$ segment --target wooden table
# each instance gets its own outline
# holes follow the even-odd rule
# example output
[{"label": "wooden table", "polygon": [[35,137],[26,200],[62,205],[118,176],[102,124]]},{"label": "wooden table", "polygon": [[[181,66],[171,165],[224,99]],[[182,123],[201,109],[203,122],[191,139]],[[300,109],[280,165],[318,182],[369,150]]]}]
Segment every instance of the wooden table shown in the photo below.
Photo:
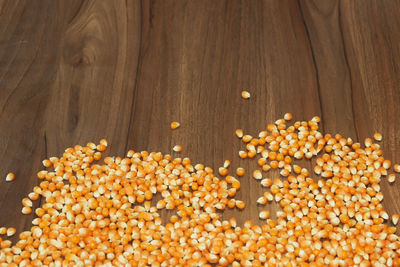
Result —
[{"label": "wooden table", "polygon": [[[0,178],[11,171],[17,175],[14,182],[6,183],[4,178],[0,179],[0,225],[15,226],[20,231],[30,227],[33,216],[21,214],[21,201],[39,182],[35,175],[41,168],[41,161],[51,156],[60,156],[66,147],[106,138],[110,145],[107,155],[124,155],[128,149],[168,152],[175,157],[190,157],[194,163],[203,163],[214,168],[220,167],[226,158],[232,161],[231,171],[242,165],[249,171],[256,166],[255,161],[239,160],[237,152],[243,145],[234,134],[235,128],[243,128],[248,133],[255,135],[286,112],[292,112],[295,120],[308,120],[317,115],[322,117],[322,133],[340,133],[361,142],[377,131],[382,133],[385,156],[395,162],[400,161],[400,14],[400,1],[291,1],[218,1],[70,1],[0,1]],[[245,201],[247,206],[243,212],[227,210],[223,217],[238,216],[240,223],[247,219],[258,220],[257,198],[263,193],[262,186],[248,175],[241,178],[242,188],[236,197]],[[382,181],[386,209],[391,214],[400,212],[400,180],[393,185]],[[252,94],[250,100],[243,100],[239,94],[244,88]],[[169,123],[175,120],[181,122],[181,127],[173,132]],[[175,143],[183,146],[182,153],[172,153]],[[277,205],[270,205],[271,211],[277,209]]]}]

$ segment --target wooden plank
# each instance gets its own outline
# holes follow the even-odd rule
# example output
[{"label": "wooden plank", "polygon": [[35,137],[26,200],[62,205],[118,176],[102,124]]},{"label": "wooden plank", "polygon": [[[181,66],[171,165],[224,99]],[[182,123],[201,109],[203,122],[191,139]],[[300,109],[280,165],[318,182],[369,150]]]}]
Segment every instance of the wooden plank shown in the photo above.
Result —
[{"label": "wooden plank", "polygon": [[48,115],[46,123],[46,133],[49,140],[48,149],[50,154],[58,154],[63,152],[66,147],[76,144],[85,144],[90,141],[98,142],[102,138],[109,140],[111,147],[110,153],[124,155],[129,126],[130,112],[135,91],[136,72],[138,61],[141,25],[140,8],[139,2],[113,1],[96,1],[94,2],[84,2],[71,21],[66,24],[57,53],[57,71],[52,88],[51,102],[48,109]]},{"label": "wooden plank", "polygon": [[[140,38],[140,2],[111,1],[85,2],[38,1],[40,5],[27,1],[13,6],[3,5],[1,11],[12,16],[3,17],[0,43],[4,48],[1,58],[1,92],[0,140],[2,147],[0,173],[3,178],[8,171],[16,171],[16,182],[6,184],[4,179],[0,179],[0,212],[0,225],[17,226],[18,230],[27,229],[31,224],[32,216],[22,216],[20,202],[38,182],[35,173],[41,169],[41,161],[47,157],[61,155],[65,148],[77,144],[85,144],[90,141],[98,141],[102,138],[107,138],[112,145],[110,153],[122,155],[125,151],[126,142],[129,128],[130,112],[133,98]],[[41,10],[47,10],[47,16],[42,15]]]},{"label": "wooden plank", "polygon": [[[57,40],[57,32],[61,30],[61,25],[55,22],[56,13],[43,15],[39,10],[56,10],[56,4],[51,1],[42,1],[32,5],[28,1],[2,2],[0,21],[0,65],[0,106],[1,110],[0,117],[0,143],[1,147],[0,158],[2,163],[0,167],[0,189],[0,225],[13,226],[21,230],[24,226],[28,226],[33,216],[21,216],[21,201],[38,181],[35,177],[35,173],[40,167],[41,161],[46,155],[45,125],[46,119],[46,110],[49,103],[51,93],[50,88],[55,76],[54,65],[56,61],[55,53]],[[4,178],[6,173],[11,171],[16,173],[16,180],[11,183],[5,183]],[[71,9],[75,8],[75,3],[71,3]]]},{"label": "wooden plank", "polygon": [[344,136],[352,138],[354,140],[358,139],[356,128],[354,124],[351,77],[348,62],[346,51],[344,45],[343,35],[341,25],[339,18],[339,1],[300,1],[299,4],[310,45],[317,75],[320,101],[322,112],[322,119],[325,131],[334,135],[339,132]]},{"label": "wooden plank", "polygon": [[[400,119],[398,115],[400,111],[399,105],[400,95],[400,79],[398,75],[400,50],[400,37],[399,33],[400,21],[398,14],[400,3],[396,1],[372,1],[360,2],[343,1],[340,3],[341,21],[345,43],[351,74],[353,92],[354,120],[361,139],[372,136],[375,131],[381,132],[384,137],[382,144],[384,155],[395,163],[400,161],[400,154],[397,149],[400,143]],[[385,199],[383,203],[389,214],[400,213],[400,204],[397,200],[400,196],[400,187],[398,183],[390,186],[385,179],[381,184]]]}]

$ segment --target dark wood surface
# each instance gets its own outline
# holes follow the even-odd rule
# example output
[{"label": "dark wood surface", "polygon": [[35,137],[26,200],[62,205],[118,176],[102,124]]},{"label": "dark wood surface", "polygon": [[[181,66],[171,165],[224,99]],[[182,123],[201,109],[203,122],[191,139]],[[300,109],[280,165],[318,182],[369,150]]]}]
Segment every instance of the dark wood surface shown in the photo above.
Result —
[{"label": "dark wood surface", "polygon": [[[242,145],[234,134],[236,127],[254,135],[287,112],[293,113],[295,120],[309,120],[314,114],[322,117],[322,132],[339,133],[360,141],[378,131],[385,137],[382,145],[386,157],[400,163],[400,1],[377,1],[214,1],[54,1],[37,0],[32,1],[0,1],[0,178],[0,212],[0,225],[15,226],[20,231],[29,227],[33,216],[21,214],[21,200],[39,182],[35,176],[44,158],[60,155],[66,147],[106,138],[110,145],[107,155],[124,155],[128,149],[158,151],[180,157],[188,156],[195,162],[218,168],[226,158],[232,161],[231,171],[240,165],[250,170],[255,161],[239,160],[237,154]],[[226,210],[224,217],[235,216],[242,222],[247,219],[257,220],[259,208],[255,201],[264,191],[258,182],[248,176],[241,178],[242,188],[237,197],[248,204],[244,211]],[[392,186],[383,180],[384,204],[389,214],[400,213],[400,180]],[[16,174],[15,182],[6,183],[4,177],[10,170]],[[239,95],[244,88],[252,94],[250,100],[243,100]],[[170,122],[175,120],[181,123],[179,130],[171,131]],[[183,146],[182,153],[172,153],[175,143]],[[278,206],[270,205],[271,212]]]}]

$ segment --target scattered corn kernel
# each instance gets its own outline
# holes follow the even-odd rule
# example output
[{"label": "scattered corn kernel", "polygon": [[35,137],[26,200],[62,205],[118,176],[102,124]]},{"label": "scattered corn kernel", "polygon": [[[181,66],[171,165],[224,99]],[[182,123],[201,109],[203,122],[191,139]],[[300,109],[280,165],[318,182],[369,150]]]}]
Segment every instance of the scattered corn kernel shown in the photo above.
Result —
[{"label": "scattered corn kernel", "polygon": [[382,141],[382,134],[381,134],[377,132],[378,133],[373,134],[375,135],[373,136],[376,141]]},{"label": "scattered corn kernel", "polygon": [[46,159],[42,161],[43,166],[47,168],[51,167],[51,163],[50,160]]},{"label": "scattered corn kernel", "polygon": [[258,204],[265,205],[267,203],[267,199],[263,196],[262,196],[258,198],[257,201]]},{"label": "scattered corn kernel", "polygon": [[39,199],[39,194],[35,193],[36,192],[32,192],[28,194],[29,200],[30,198],[33,202],[34,201]]},{"label": "scattered corn kernel", "polygon": [[247,142],[246,143],[251,141],[253,137],[250,135],[244,135],[242,138],[243,142]]},{"label": "scattered corn kernel", "polygon": [[270,216],[270,212],[268,210],[264,210],[259,213],[259,218],[263,220],[268,219]]},{"label": "scattered corn kernel", "polygon": [[254,170],[253,173],[253,178],[257,180],[261,180],[262,178],[262,174],[260,170]]},{"label": "scattered corn kernel", "polygon": [[237,129],[235,132],[235,133],[238,138],[242,138],[243,136],[243,130],[241,129]]},{"label": "scattered corn kernel", "polygon": [[394,183],[396,178],[397,177],[393,174],[389,174],[391,175],[388,175],[388,182],[390,183]]},{"label": "scattered corn kernel", "polygon": [[394,164],[393,168],[395,172],[400,173],[400,165],[398,164]]},{"label": "scattered corn kernel", "polygon": [[243,176],[245,173],[245,169],[240,167],[238,169],[237,167],[236,174],[239,176]]},{"label": "scattered corn kernel", "polygon": [[32,202],[29,198],[24,198],[22,201],[23,206],[32,207],[33,203]]},{"label": "scattered corn kernel", "polygon": [[269,178],[265,178],[261,180],[261,185],[265,187],[270,187],[272,184],[272,180]]},{"label": "scattered corn kernel", "polygon": [[21,213],[22,211],[22,214],[26,215],[32,213],[32,208],[27,206],[25,206],[23,207]]},{"label": "scattered corn kernel", "polygon": [[222,167],[220,167],[219,170],[218,169],[220,175],[222,176],[226,176],[228,174],[228,170],[226,168]]},{"label": "scattered corn kernel", "polygon": [[8,228],[6,233],[8,237],[9,237],[13,236],[16,232],[16,229],[13,227],[9,227],[11,228]]},{"label": "scattered corn kernel", "polygon": [[249,99],[250,97],[250,93],[247,91],[242,91],[241,93],[241,97],[244,99]]},{"label": "scattered corn kernel", "polygon": [[286,113],[284,116],[284,120],[288,121],[292,120],[292,114],[290,113]]},{"label": "scattered corn kernel", "polygon": [[[385,169],[389,169],[391,166],[391,161],[389,160],[384,160],[382,164],[383,168]],[[396,171],[396,168],[394,168],[394,171]]]},{"label": "scattered corn kernel", "polygon": [[182,146],[180,145],[176,145],[173,147],[173,151],[177,152],[181,152],[182,150]]},{"label": "scattered corn kernel", "polygon": [[228,168],[230,166],[231,162],[229,160],[225,160],[223,166],[224,168]]},{"label": "scattered corn kernel", "polygon": [[8,173],[6,177],[6,181],[9,182],[14,180],[15,179],[15,175],[12,173]]},{"label": "scattered corn kernel", "polygon": [[175,129],[179,127],[180,127],[180,123],[175,121],[171,122],[171,126],[170,124],[171,129]]},{"label": "scattered corn kernel", "polygon": [[400,216],[399,214],[393,214],[392,217],[392,223],[395,225],[397,225],[399,220]]},{"label": "scattered corn kernel", "polygon": [[238,153],[240,158],[245,159],[243,158],[247,158],[248,154],[247,152],[243,151],[239,151]]},{"label": "scattered corn kernel", "polygon": [[236,201],[236,207],[240,209],[244,209],[245,207],[245,203],[243,201],[237,200]]}]

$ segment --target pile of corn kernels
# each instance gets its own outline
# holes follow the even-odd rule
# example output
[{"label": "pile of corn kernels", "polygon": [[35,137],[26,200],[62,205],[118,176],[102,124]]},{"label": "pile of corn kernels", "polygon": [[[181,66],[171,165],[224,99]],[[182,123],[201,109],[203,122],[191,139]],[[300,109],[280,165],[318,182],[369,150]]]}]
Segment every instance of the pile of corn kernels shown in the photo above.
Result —
[{"label": "pile of corn kernels", "polygon": [[[240,180],[253,178],[242,177],[245,173],[244,168],[238,168],[235,175],[229,173],[229,160],[218,171],[220,179],[214,174],[212,169],[201,164],[192,165],[189,158],[176,158],[158,153],[128,151],[126,157],[106,157],[103,164],[98,163],[108,143],[103,139],[98,146],[93,143],[66,149],[61,158],[53,157],[42,162],[47,169],[39,172],[37,177],[43,181],[23,201],[23,214],[32,212],[32,202],[41,197],[44,203],[34,211],[37,215],[30,230],[21,233],[16,244],[0,239],[0,266],[93,266],[97,265],[116,266],[212,266],[317,266],[400,266],[400,241],[394,226],[388,226],[398,222],[398,215],[389,216],[382,206],[383,195],[379,183],[385,178],[394,183],[395,175],[389,172],[392,162],[384,159],[379,145],[368,138],[362,145],[339,135],[321,134],[318,130],[319,117],[289,125],[291,114],[285,114],[284,118],[270,125],[255,138],[238,129],[235,134],[246,144],[246,149],[238,153],[241,158],[257,158],[259,169],[248,172],[266,188],[266,192],[257,199],[258,205],[266,205],[271,201],[277,201],[282,209],[278,211],[276,220],[271,219],[267,208],[259,214],[266,223],[260,226],[248,220],[240,227],[234,218],[222,220],[218,211],[228,208],[245,208],[245,202],[235,199],[235,195],[240,188]],[[301,159],[316,159],[313,175],[306,169],[294,164]],[[158,214],[160,209],[177,210],[177,215],[173,215],[165,225]],[[0,234],[11,236],[15,233],[15,229],[2,227]],[[278,169],[281,177],[265,177],[270,169]],[[158,193],[162,199],[152,206],[151,201]],[[374,138],[380,142],[382,135],[376,134]],[[394,171],[400,171],[399,165],[394,165]],[[11,174],[6,178],[10,181],[15,177]],[[315,181],[310,175],[318,177]],[[174,123],[173,128],[180,127]]]}]

